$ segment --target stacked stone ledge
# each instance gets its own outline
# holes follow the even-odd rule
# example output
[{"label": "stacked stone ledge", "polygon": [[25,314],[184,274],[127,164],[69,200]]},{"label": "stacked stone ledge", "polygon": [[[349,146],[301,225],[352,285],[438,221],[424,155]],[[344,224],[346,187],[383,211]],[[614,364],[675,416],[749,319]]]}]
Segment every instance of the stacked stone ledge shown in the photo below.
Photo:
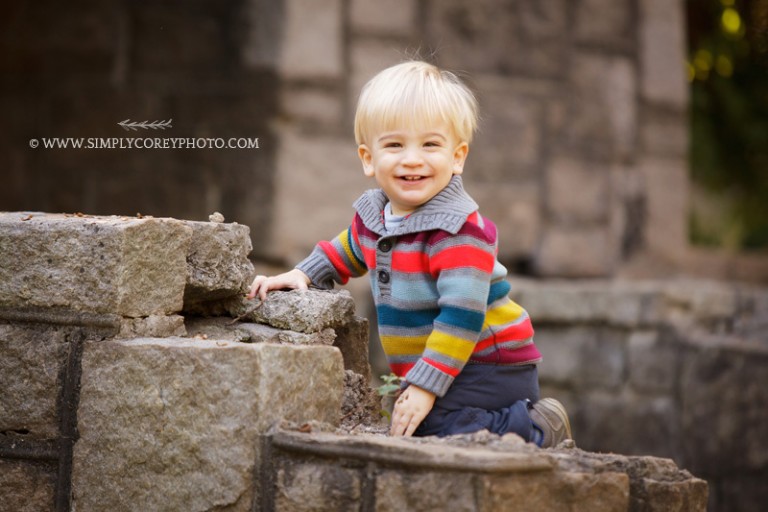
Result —
[{"label": "stacked stone ledge", "polygon": [[[355,317],[351,300],[345,293],[328,294],[330,301],[302,297],[304,307],[315,304],[300,332],[284,328],[283,315],[297,315],[296,310],[280,311],[279,303],[291,304],[291,294],[271,296],[259,320],[279,328],[222,318],[200,319],[186,313],[223,302],[240,303],[254,270],[247,257],[252,247],[247,226],[169,219],[14,212],[0,214],[0,386],[0,498],[9,509],[62,510],[70,507],[84,510],[162,509],[173,503],[186,510],[250,510],[261,435],[279,420],[339,422],[344,381],[343,359],[333,343],[364,346],[367,366],[367,324]],[[339,311],[332,319],[324,310]],[[326,294],[307,292],[317,299]],[[190,337],[188,325],[197,329]]]},{"label": "stacked stone ledge", "polygon": [[[631,464],[609,457],[564,450],[546,453],[508,436],[504,455],[496,448],[484,449],[482,436],[459,448],[436,440],[394,440],[381,435],[336,432],[343,416],[355,426],[379,412],[370,397],[366,321],[354,316],[354,305],[347,292],[274,292],[263,304],[242,298],[253,271],[246,257],[251,248],[247,228],[233,224],[187,222],[170,219],[0,213],[0,385],[0,501],[11,510],[383,510],[428,507],[497,511],[503,503],[524,498],[551,510],[703,510],[707,485],[666,461],[660,467],[643,458]],[[662,496],[676,496],[677,507],[668,507]],[[293,431],[278,427],[285,420],[298,427]],[[317,432],[313,425],[325,425],[332,433]],[[447,493],[431,492],[438,483]],[[362,399],[365,410],[355,409]]]}]

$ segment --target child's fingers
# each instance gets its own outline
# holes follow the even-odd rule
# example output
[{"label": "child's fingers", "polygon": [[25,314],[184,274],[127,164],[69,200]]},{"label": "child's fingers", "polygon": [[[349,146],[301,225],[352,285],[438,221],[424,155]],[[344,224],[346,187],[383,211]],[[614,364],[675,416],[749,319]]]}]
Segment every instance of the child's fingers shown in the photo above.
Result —
[{"label": "child's fingers", "polygon": [[253,299],[258,292],[262,300],[264,300],[266,296],[265,284],[268,278],[262,275],[257,275],[251,285],[249,294],[247,296],[248,299]]}]

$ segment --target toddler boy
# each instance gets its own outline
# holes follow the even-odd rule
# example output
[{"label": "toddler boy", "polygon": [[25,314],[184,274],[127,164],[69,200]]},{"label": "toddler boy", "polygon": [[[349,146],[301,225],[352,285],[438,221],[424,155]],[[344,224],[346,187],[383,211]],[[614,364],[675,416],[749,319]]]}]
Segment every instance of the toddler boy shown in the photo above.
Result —
[{"label": "toddler boy", "polygon": [[477,204],[464,190],[461,176],[477,121],[477,104],[473,94],[455,75],[424,62],[412,61],[386,68],[367,83],[360,94],[355,119],[355,136],[365,176],[374,178],[379,188],[365,192],[354,204],[356,213],[350,226],[333,240],[319,242],[312,253],[293,270],[273,277],[256,276],[248,298],[258,295],[264,301],[269,290],[288,288],[306,289],[309,283],[324,289],[369,272],[378,320],[380,339],[392,371],[405,379],[404,388],[393,408],[391,435],[450,435],[487,429],[500,435],[511,431],[540,446],[554,446],[571,435],[568,417],[562,405],[552,398],[540,399],[536,364],[542,359],[533,341],[533,330],[527,312],[508,298],[507,270],[497,259],[497,231],[495,225],[479,213]]}]

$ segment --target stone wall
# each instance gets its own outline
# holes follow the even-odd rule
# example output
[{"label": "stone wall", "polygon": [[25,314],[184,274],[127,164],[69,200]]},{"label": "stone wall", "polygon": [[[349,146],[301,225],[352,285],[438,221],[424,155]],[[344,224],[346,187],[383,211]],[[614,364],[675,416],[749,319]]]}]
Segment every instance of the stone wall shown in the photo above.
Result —
[{"label": "stone wall", "polygon": [[[549,276],[611,276],[642,253],[678,266],[687,248],[686,84],[684,77],[683,0],[516,0],[463,2],[456,0],[398,0],[396,9],[376,0],[245,0],[229,2],[170,0],[159,5],[125,2],[110,6],[87,1],[65,6],[46,0],[37,10],[15,5],[0,22],[0,31],[9,35],[0,42],[4,122],[0,129],[0,161],[5,185],[0,192],[0,209],[135,214],[201,219],[213,209],[252,228],[256,256],[293,264],[319,239],[335,236],[350,221],[352,200],[374,183],[363,177],[352,135],[352,114],[359,89],[377,70],[411,56],[420,56],[460,72],[476,92],[482,109],[481,128],[467,162],[466,186],[500,227],[502,259],[521,270]],[[259,137],[259,150],[33,150],[29,138],[126,136],[221,137]],[[126,132],[116,124],[123,119],[173,119],[173,128],[162,132]]]},{"label": "stone wall", "polygon": [[184,510],[250,511],[454,509],[490,512],[511,501],[549,510],[705,510],[708,485],[667,459],[591,454],[566,443],[554,450],[540,450],[514,435],[501,437],[483,433],[450,439],[393,439],[381,434],[376,402],[369,397],[366,322],[354,315],[354,305],[347,292],[275,292],[264,302],[244,300],[243,286],[251,277],[249,230],[241,225],[144,218],[50,215],[24,212],[0,214],[0,419],[0,502],[9,510],[61,511]]},{"label": "stone wall", "polygon": [[[362,176],[351,133],[351,121],[359,88],[378,70],[416,54],[461,73],[477,93],[482,113],[481,128],[471,149],[464,177],[468,190],[478,200],[483,212],[500,226],[500,257],[514,268],[547,276],[610,276],[618,272],[629,260],[643,253],[654,259],[679,263],[687,251],[687,139],[683,1],[654,0],[600,0],[528,2],[517,0],[467,2],[455,1],[402,0],[396,9],[375,0],[326,0],[310,2],[286,0],[286,21],[278,63],[282,79],[279,110],[285,117],[279,128],[276,176],[276,222],[273,227],[275,254],[292,262],[303,256],[319,237],[332,237],[352,219],[349,206],[361,190],[375,185]],[[298,171],[311,168],[312,176],[297,182]]]},{"label": "stone wall", "polygon": [[768,494],[763,483],[768,477],[768,442],[764,436],[768,410],[768,290],[729,283],[686,280],[631,282],[570,282],[517,280],[513,284],[513,295],[528,310],[534,320],[536,341],[545,358],[539,369],[544,394],[561,398],[571,415],[574,435],[583,449],[669,457],[710,482],[710,511],[760,510],[768,500]]}]

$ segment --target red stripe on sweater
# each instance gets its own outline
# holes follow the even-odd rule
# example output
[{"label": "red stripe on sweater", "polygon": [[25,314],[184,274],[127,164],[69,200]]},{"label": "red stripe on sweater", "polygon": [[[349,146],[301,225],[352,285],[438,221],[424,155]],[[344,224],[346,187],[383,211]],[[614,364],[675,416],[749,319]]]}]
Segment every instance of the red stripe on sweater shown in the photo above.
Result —
[{"label": "red stripe on sweater", "polygon": [[345,284],[351,276],[349,270],[345,264],[343,258],[337,252],[331,243],[326,241],[322,241],[318,244],[325,253],[340,276],[342,284]]},{"label": "red stripe on sweater", "polygon": [[394,363],[390,364],[390,368],[394,374],[400,377],[404,377],[416,363]]},{"label": "red stripe on sweater", "polygon": [[486,362],[498,364],[517,364],[537,361],[541,359],[541,354],[534,344],[530,344],[517,349],[505,350],[497,350],[485,356],[480,356],[472,355],[470,359],[474,361],[482,362]]},{"label": "red stripe on sweater", "polygon": [[467,245],[445,248],[431,258],[432,267],[431,272],[436,279],[440,271],[457,268],[476,268],[482,271],[490,273],[493,269],[495,259],[493,254],[479,248]]},{"label": "red stripe on sweater", "polygon": [[425,357],[423,360],[428,364],[443,372],[452,376],[452,377],[456,377],[460,373],[460,369],[454,368],[431,359]]},{"label": "red stripe on sweater", "polygon": [[498,333],[489,337],[479,341],[474,348],[474,352],[480,352],[496,344],[512,341],[523,341],[528,339],[533,336],[533,329],[529,320],[520,324],[511,326]]}]

